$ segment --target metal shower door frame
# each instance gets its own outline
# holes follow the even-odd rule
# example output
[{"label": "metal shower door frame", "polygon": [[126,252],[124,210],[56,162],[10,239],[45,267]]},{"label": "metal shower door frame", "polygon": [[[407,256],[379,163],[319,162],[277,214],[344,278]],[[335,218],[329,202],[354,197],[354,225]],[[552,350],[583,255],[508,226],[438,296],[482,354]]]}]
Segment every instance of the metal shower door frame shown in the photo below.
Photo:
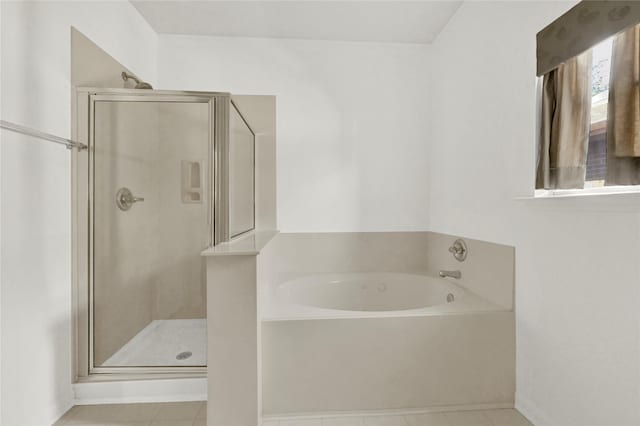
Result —
[{"label": "metal shower door frame", "polygon": [[74,347],[75,381],[85,381],[99,378],[103,380],[107,375],[127,376],[136,378],[157,375],[164,378],[173,377],[202,377],[206,372],[206,366],[174,366],[106,367],[94,365],[94,224],[95,102],[133,102],[206,103],[209,109],[209,140],[208,159],[209,163],[207,181],[209,186],[208,202],[209,246],[228,240],[228,214],[223,207],[228,204],[228,187],[229,119],[230,93],[171,91],[127,89],[75,88],[72,116],[74,120],[72,131],[73,138],[86,145],[89,149],[81,151],[74,150],[72,157],[72,229],[73,233],[72,256]]}]

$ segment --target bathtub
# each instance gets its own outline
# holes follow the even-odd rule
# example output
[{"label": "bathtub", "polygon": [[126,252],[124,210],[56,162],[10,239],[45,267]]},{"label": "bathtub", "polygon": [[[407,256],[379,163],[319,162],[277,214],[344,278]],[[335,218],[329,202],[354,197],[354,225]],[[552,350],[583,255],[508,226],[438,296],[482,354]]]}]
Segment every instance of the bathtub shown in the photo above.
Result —
[{"label": "bathtub", "polygon": [[294,277],[280,282],[273,280],[261,283],[262,411],[265,418],[272,418],[308,415],[425,412],[447,409],[504,408],[513,406],[515,387],[515,336],[513,311],[485,300],[449,279],[417,274],[381,272],[377,273],[326,273]]},{"label": "bathtub", "polygon": [[328,318],[351,318],[413,316],[436,315],[446,313],[462,313],[494,311],[502,309],[497,305],[492,304],[448,280],[425,275],[402,273],[343,273],[341,274],[320,274],[305,276],[283,282],[272,287],[262,316],[264,321],[295,319]]}]

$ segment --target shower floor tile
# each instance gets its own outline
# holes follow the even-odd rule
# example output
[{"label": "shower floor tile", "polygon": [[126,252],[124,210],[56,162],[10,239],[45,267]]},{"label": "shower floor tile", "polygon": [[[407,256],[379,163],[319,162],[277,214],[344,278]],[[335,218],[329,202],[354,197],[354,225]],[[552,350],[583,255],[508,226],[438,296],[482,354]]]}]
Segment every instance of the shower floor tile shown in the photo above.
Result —
[{"label": "shower floor tile", "polygon": [[175,319],[173,320],[154,320],[129,341],[125,345],[102,364],[102,366],[112,367],[119,366],[206,366],[207,347],[206,319]]}]

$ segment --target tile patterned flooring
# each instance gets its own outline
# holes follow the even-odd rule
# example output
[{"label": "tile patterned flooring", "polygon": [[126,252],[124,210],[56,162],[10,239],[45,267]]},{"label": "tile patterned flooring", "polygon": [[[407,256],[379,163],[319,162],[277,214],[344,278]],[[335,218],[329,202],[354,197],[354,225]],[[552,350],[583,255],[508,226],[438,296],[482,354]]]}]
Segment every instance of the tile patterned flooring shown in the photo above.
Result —
[{"label": "tile patterned flooring", "polygon": [[483,410],[448,412],[408,415],[386,415],[359,417],[327,417],[323,418],[275,421],[265,420],[261,426],[534,426],[514,409],[495,409],[493,410]]},{"label": "tile patterned flooring", "polygon": [[68,411],[54,426],[206,426],[206,402],[160,403],[120,404],[91,405],[75,406]]},{"label": "tile patterned flooring", "polygon": [[[206,402],[185,402],[181,403],[114,404],[85,406],[74,406],[54,426],[206,426]],[[328,417],[308,419],[272,420],[265,420],[262,426],[533,426],[514,409],[495,409],[489,410],[462,411],[409,415],[384,415],[360,417]]]}]

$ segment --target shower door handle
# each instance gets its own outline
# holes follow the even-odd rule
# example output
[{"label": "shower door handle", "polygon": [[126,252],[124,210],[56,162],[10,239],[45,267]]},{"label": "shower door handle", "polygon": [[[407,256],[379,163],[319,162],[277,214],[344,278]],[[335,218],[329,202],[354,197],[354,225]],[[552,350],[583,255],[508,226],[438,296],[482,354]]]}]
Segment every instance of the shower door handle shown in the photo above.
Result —
[{"label": "shower door handle", "polygon": [[139,202],[143,202],[145,198],[134,196],[128,188],[123,187],[119,189],[116,195],[116,204],[121,210],[126,211],[130,209],[134,203]]}]

